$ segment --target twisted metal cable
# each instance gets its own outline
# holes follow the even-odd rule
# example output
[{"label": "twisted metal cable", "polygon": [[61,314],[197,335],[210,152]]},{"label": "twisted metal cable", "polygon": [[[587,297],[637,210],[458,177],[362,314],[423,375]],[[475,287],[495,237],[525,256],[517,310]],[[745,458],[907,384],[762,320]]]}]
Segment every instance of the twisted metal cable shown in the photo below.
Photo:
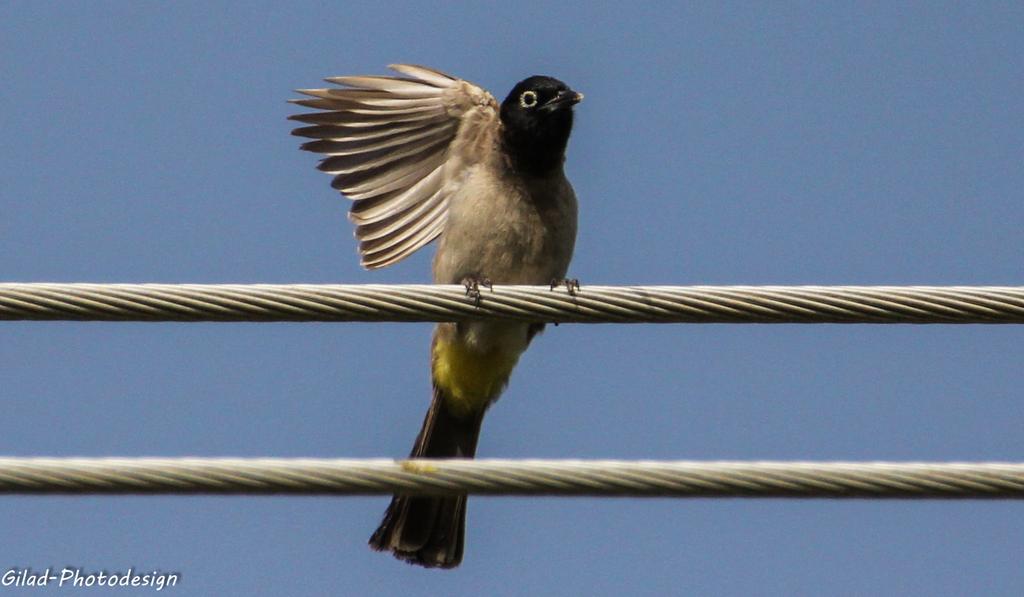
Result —
[{"label": "twisted metal cable", "polygon": [[589,286],[570,294],[564,287],[502,286],[481,289],[478,297],[469,296],[465,288],[457,285],[231,285],[0,283],[0,320],[158,321],[453,321],[482,318],[495,318],[564,323],[1024,323],[1024,287],[914,286]]},{"label": "twisted metal cable", "polygon": [[301,494],[305,495],[444,494],[677,497],[901,498],[1024,498],[1024,463],[973,463],[662,461],[494,460],[278,459],[198,458],[0,458],[0,494]]}]

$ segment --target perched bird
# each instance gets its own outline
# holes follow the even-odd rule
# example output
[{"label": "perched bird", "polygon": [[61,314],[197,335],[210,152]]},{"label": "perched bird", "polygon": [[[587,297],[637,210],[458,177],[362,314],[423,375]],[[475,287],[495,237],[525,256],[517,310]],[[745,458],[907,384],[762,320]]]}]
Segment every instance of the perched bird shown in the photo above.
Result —
[{"label": "perched bird", "polygon": [[[562,169],[573,120],[573,106],[584,97],[557,79],[535,75],[516,84],[501,105],[489,92],[473,84],[422,66],[400,64],[389,67],[404,76],[345,76],[326,79],[340,88],[298,90],[313,99],[292,100],[297,104],[319,110],[290,117],[307,124],[293,134],[314,139],[301,148],[326,155],[317,167],[334,176],[332,186],[354,201],[349,214],[358,239],[362,266],[373,269],[396,263],[439,236],[432,271],[435,284],[466,283],[468,291],[479,293],[479,284],[553,284],[564,280],[573,252],[577,226],[577,198]],[[473,458],[483,416],[505,387],[517,360],[544,324],[490,321],[468,321],[436,325],[431,346],[433,398],[410,458]],[[378,551],[391,550],[397,558],[426,567],[455,568],[463,557],[466,497],[419,497],[395,495],[369,544]]]}]

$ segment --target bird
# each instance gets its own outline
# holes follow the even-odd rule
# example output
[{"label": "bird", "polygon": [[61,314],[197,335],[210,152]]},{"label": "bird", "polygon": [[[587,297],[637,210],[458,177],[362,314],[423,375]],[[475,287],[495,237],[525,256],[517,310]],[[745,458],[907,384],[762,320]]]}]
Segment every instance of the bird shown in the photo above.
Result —
[{"label": "bird", "polygon": [[[395,264],[437,238],[432,270],[434,284],[463,284],[479,302],[480,288],[500,284],[563,284],[573,293],[574,282],[565,278],[573,253],[577,231],[577,198],[563,168],[576,105],[584,96],[556,78],[538,74],[517,82],[502,102],[480,86],[431,68],[410,64],[389,65],[399,76],[343,76],[326,78],[335,87],[296,90],[307,97],[291,102],[314,111],[289,116],[303,125],[292,134],[310,139],[300,149],[324,155],[317,168],[333,176],[332,186],[353,201],[348,215],[355,228],[361,264],[370,270]],[[484,414],[504,390],[518,359],[545,324],[510,321],[467,320],[436,325],[430,345],[432,399],[409,458],[474,458]],[[369,544],[375,551],[391,551],[396,558],[428,568],[455,568],[463,559],[467,496],[394,496]]]}]

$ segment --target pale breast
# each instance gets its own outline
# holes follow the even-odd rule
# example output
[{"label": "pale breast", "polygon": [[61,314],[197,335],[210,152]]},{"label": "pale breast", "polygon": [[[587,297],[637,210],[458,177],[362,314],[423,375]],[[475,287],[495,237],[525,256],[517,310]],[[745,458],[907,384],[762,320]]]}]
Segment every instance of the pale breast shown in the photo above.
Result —
[{"label": "pale breast", "polygon": [[544,284],[565,276],[575,243],[577,211],[575,193],[561,172],[543,179],[525,180],[497,172],[495,168],[482,165],[474,167],[458,190],[450,199],[448,219],[441,236],[434,262],[434,280],[438,283],[458,283],[468,276],[486,277],[496,284]]}]

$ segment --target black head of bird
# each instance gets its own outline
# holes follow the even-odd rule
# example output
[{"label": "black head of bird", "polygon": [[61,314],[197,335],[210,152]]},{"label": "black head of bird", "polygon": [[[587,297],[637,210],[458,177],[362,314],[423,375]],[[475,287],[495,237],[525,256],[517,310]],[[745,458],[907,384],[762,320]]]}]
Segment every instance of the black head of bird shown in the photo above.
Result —
[{"label": "black head of bird", "polygon": [[574,91],[561,81],[548,76],[532,76],[518,83],[501,104],[500,113],[503,142],[515,168],[524,174],[543,175],[560,166],[564,160],[564,154],[573,123],[573,106],[583,98],[582,94]]}]

